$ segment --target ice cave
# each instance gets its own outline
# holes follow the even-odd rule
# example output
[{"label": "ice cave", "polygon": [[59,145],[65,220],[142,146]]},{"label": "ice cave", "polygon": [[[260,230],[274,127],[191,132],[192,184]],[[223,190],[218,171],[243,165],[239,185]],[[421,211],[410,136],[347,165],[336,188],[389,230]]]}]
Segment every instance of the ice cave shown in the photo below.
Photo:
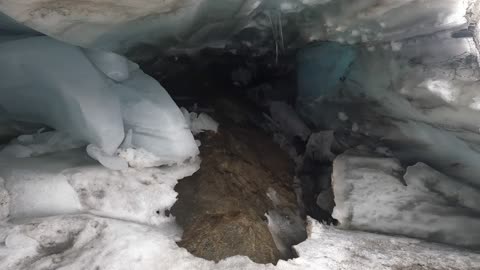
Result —
[{"label": "ice cave", "polygon": [[480,0],[0,0],[0,270],[208,270],[212,269],[317,270],[480,270]]}]

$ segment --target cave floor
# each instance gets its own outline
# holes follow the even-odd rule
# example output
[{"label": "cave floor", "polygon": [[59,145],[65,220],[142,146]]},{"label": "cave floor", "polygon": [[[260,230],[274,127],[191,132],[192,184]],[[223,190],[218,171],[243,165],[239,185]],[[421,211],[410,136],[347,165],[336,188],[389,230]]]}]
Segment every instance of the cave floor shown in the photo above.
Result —
[{"label": "cave floor", "polygon": [[[179,181],[175,189],[180,195],[172,210],[177,222],[184,230],[182,240],[178,244],[197,256],[216,261],[236,255],[244,255],[258,263],[275,263],[280,259],[288,259],[295,256],[290,247],[306,239],[305,225],[300,213],[293,187],[294,167],[293,161],[272,140],[270,136],[253,127],[235,127],[221,124],[218,133],[209,132],[199,137],[202,144],[200,148],[202,161],[200,169],[193,175]],[[277,219],[284,229],[280,233],[274,229],[270,233],[269,226],[273,217],[282,216],[281,220]]]}]

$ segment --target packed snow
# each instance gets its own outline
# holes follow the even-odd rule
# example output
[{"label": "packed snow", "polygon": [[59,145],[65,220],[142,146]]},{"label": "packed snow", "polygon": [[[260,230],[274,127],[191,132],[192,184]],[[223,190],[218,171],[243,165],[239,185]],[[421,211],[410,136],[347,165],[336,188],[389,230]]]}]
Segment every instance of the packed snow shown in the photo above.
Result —
[{"label": "packed snow", "polygon": [[211,117],[206,113],[202,112],[198,113],[193,111],[192,112],[188,112],[187,108],[182,107],[181,110],[186,122],[187,122],[187,125],[191,130],[194,135],[196,135],[202,132],[208,131],[217,132],[219,124]]},{"label": "packed snow", "polygon": [[146,269],[271,269],[395,269],[413,267],[427,261],[432,269],[478,269],[479,255],[473,254],[463,254],[457,251],[439,246],[431,245],[415,240],[389,237],[365,233],[348,232],[326,227],[314,221],[310,225],[311,232],[310,239],[296,247],[301,258],[285,261],[280,261],[277,266],[255,264],[245,257],[233,257],[222,261],[217,264],[193,256],[183,249],[177,247],[174,240],[180,233],[171,221],[156,227],[149,227],[127,222],[84,215],[51,218],[32,219],[29,224],[12,226],[7,225],[2,229],[6,244],[0,255],[5,258],[0,262],[3,269]]},{"label": "packed snow", "polygon": [[397,159],[359,150],[350,150],[335,159],[333,167],[332,182],[336,205],[333,212],[333,217],[339,221],[342,228],[378,232],[401,235],[474,248],[480,247],[480,233],[478,229],[480,225],[480,190],[456,180],[450,178],[421,163],[408,168],[404,176],[404,170]]},{"label": "packed snow", "polygon": [[[298,258],[279,262],[276,266],[255,264],[246,257],[235,256],[216,263],[195,257],[174,243],[181,239],[181,230],[167,210],[174,204],[177,195],[173,188],[179,179],[192,174],[200,167],[197,161],[181,165],[138,170],[131,168],[125,171],[111,171],[90,159],[80,148],[43,155],[13,160],[2,160],[0,166],[0,239],[4,244],[0,249],[0,268],[5,270],[58,269],[200,269],[350,269],[359,267],[363,269],[393,269],[427,264],[433,269],[480,269],[480,255],[411,239],[360,232],[344,231],[324,225],[309,219],[309,239],[295,247]],[[269,212],[269,223],[281,234],[283,220],[281,214]]]},{"label": "packed snow", "polygon": [[[399,41],[403,46],[397,51],[392,51],[389,44],[385,49],[379,43],[376,50],[372,52],[367,48],[371,45],[354,46],[356,54],[350,65],[336,73],[322,72],[321,78],[337,83],[330,88],[323,84],[318,84],[318,79],[300,74],[310,74],[338,57],[332,54],[325,60],[319,58],[316,64],[307,61],[304,68],[298,70],[299,74],[298,78],[305,81],[300,83],[299,96],[297,107],[302,117],[309,120],[316,127],[322,129],[347,128],[364,135],[381,139],[404,163],[424,162],[436,169],[463,182],[468,182],[480,188],[479,148],[480,138],[480,111],[476,110],[478,91],[478,76],[480,72],[478,61],[478,51],[473,37],[451,38],[458,30],[450,29],[432,34]],[[321,49],[306,48],[299,60],[302,67],[304,58],[319,53],[335,52],[330,47],[343,48],[347,45],[328,41],[328,46],[322,43],[316,45]],[[317,85],[316,91],[312,92],[313,85]]]}]

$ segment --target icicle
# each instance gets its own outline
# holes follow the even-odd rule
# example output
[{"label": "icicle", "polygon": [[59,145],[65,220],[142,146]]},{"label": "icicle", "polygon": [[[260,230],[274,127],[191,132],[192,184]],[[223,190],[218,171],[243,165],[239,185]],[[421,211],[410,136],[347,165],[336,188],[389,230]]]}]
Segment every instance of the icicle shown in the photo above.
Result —
[{"label": "icicle", "polygon": [[284,39],[283,34],[283,29],[282,16],[282,12],[279,12],[278,15],[279,30],[280,36],[280,41],[282,53],[286,52],[285,51]]},{"label": "icicle", "polygon": [[275,64],[278,64],[279,54],[278,41],[277,36],[277,31],[275,23],[275,21],[273,20],[271,15],[270,12],[266,12],[267,15],[270,21],[272,30],[272,34],[274,39],[275,45]]}]

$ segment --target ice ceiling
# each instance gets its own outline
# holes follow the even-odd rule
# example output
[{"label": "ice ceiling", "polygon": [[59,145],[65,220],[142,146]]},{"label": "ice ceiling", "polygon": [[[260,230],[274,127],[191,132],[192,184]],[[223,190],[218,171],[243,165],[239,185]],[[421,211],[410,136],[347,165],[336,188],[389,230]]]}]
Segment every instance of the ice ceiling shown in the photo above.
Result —
[{"label": "ice ceiling", "polygon": [[[350,43],[361,42],[365,43],[400,40],[458,27],[466,27],[468,22],[474,23],[476,18],[472,18],[475,1],[471,0],[279,0],[165,0],[161,1],[147,0],[104,0],[86,1],[64,0],[1,0],[0,11],[29,27],[53,37],[82,47],[97,48],[122,53],[142,44],[149,44],[164,49],[175,48],[195,48],[201,46],[223,46],[232,41],[234,36],[244,32],[239,39],[258,47],[258,37],[271,38],[270,32],[274,29],[278,29],[278,37],[287,46],[299,46],[307,42],[317,40],[329,40]],[[252,28],[257,35],[248,34]]]},{"label": "ice ceiling", "polygon": [[[76,124],[80,137],[99,146],[104,153],[111,155],[128,134],[129,127],[139,125],[132,119],[145,113],[146,109],[132,110],[126,89],[137,89],[136,93],[149,80],[140,78],[132,64],[112,52],[137,60],[160,52],[186,50],[191,52],[204,47],[224,48],[233,52],[240,47],[250,47],[252,53],[281,52],[287,49],[300,49],[316,41],[330,41],[328,48],[306,49],[299,54],[299,86],[298,109],[306,115],[317,115],[322,100],[341,90],[348,92],[358,101],[355,96],[363,95],[366,101],[351,114],[363,115],[355,124],[369,126],[365,132],[392,141],[401,151],[403,142],[411,140],[430,149],[425,153],[417,149],[400,153],[406,160],[416,155],[428,162],[470,182],[480,183],[471,176],[480,174],[476,165],[480,123],[478,116],[480,97],[478,93],[478,61],[477,38],[479,30],[477,26],[479,4],[472,0],[329,0],[217,0],[113,1],[108,0],[86,1],[0,0],[0,29],[4,31],[3,40],[17,39],[22,36],[35,36],[40,32],[63,42],[85,48],[77,56],[78,70],[88,70],[91,63],[98,68],[85,75],[97,82],[97,88],[121,88],[120,95],[108,101],[119,113],[123,112],[123,119],[117,116],[114,122],[119,124],[110,131],[97,125],[87,117],[79,118]],[[56,59],[51,55],[41,60],[47,62],[52,58],[51,73],[64,72],[62,79],[54,84],[60,89],[70,83],[68,76],[75,77],[75,72],[60,71],[62,66],[72,63],[64,58]],[[56,119],[53,127],[64,127],[75,122]],[[107,115],[95,112],[94,105],[90,104],[91,109],[81,108],[86,114]],[[8,67],[4,73],[7,78],[15,78],[15,70]],[[145,145],[147,139],[133,133],[133,140]],[[3,48],[5,62],[9,59],[8,48],[14,49],[18,44]],[[373,112],[386,121],[372,120],[366,115]],[[39,78],[48,88],[50,75]],[[93,95],[107,97],[102,91],[92,90]],[[55,54],[42,45],[44,51],[38,55]],[[126,75],[120,78],[111,77],[108,72]],[[62,47],[51,39],[43,42]],[[181,158],[194,150],[182,150]],[[69,93],[75,96],[74,88],[67,87]],[[146,123],[139,123],[143,128],[151,131]],[[341,78],[347,79],[343,85],[336,82]],[[105,134],[118,134],[106,140]],[[125,130],[123,135],[112,130]],[[382,105],[371,107],[368,102]],[[386,128],[385,122],[396,128]],[[439,150],[436,144],[446,145]],[[180,115],[177,110],[174,118]],[[382,128],[371,129],[376,125]],[[463,166],[450,166],[459,163]],[[106,75],[107,82],[101,78]]]},{"label": "ice ceiling", "polygon": [[[65,107],[71,111],[52,109],[35,116],[36,120],[75,133],[98,148],[90,147],[89,154],[115,167],[127,166],[109,158],[121,144],[143,146],[165,137],[146,120],[138,120],[158,105],[163,104],[164,111],[175,112],[165,120],[172,124],[183,117],[171,100],[165,105],[160,97],[143,102],[161,87],[146,76],[132,63],[117,54],[124,55],[134,60],[160,52],[182,50],[194,51],[208,46],[224,48],[233,52],[240,47],[250,47],[252,53],[279,52],[289,49],[303,49],[298,55],[299,84],[298,109],[318,127],[325,126],[328,117],[317,117],[326,103],[345,102],[345,113],[356,115],[341,125],[353,124],[367,135],[379,137],[388,142],[408,164],[417,158],[465,181],[478,185],[480,128],[478,113],[480,109],[477,27],[479,3],[471,0],[364,0],[269,0],[137,1],[73,1],[1,0],[0,28],[5,34],[0,38],[8,42],[2,43],[3,62],[13,61],[13,51],[22,56],[21,64],[4,66],[3,76],[10,79],[5,89],[16,88],[19,93],[34,85],[52,92],[51,96],[68,95]],[[191,136],[183,134],[187,124],[180,124],[167,133],[172,138],[189,138],[189,147],[175,146],[175,161],[194,155],[197,151]],[[31,117],[21,111],[5,98],[2,107],[21,120]],[[106,100],[101,108],[95,103],[80,103],[80,114],[71,110],[70,100]],[[27,69],[34,75],[30,82],[14,80]],[[50,37],[36,37],[28,41],[17,41],[23,36],[36,36],[40,32]],[[41,112],[49,101],[40,97],[35,100],[45,104],[32,111]],[[89,88],[90,94],[79,95],[75,88]],[[329,41],[328,45],[306,47],[316,41]],[[37,58],[37,63],[30,63],[26,51]],[[82,82],[74,79],[80,70],[85,77]],[[24,93],[22,102],[28,104],[32,97]],[[153,152],[160,156],[164,148],[158,146]],[[72,63],[76,64],[66,71],[62,67]],[[58,110],[69,117],[59,119]],[[64,50],[61,58],[54,47]],[[49,62],[48,72],[40,67]],[[339,100],[338,93],[351,99]],[[54,80],[52,74],[64,74]],[[18,94],[9,97],[18,102]],[[154,111],[160,116],[163,112],[159,109]],[[115,123],[107,128],[105,122]],[[330,119],[330,127],[337,119]],[[56,39],[71,45],[62,45]],[[96,119],[88,114],[101,116]]]}]

